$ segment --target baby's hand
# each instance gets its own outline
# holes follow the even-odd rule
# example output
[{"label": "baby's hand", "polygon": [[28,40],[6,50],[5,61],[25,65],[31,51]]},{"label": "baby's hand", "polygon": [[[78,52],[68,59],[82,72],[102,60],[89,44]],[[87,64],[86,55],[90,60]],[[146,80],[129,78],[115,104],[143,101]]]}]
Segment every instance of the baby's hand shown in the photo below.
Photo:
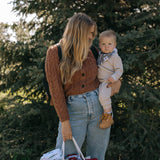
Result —
[{"label": "baby's hand", "polygon": [[112,77],[109,77],[107,80],[107,82],[112,83],[116,82],[115,81]]}]

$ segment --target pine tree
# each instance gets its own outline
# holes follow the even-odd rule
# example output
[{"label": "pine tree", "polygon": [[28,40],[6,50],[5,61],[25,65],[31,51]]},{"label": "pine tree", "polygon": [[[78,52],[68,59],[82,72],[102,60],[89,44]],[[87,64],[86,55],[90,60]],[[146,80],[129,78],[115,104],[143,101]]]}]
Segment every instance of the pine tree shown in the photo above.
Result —
[{"label": "pine tree", "polygon": [[[137,1],[127,0],[126,1],[122,0],[83,0],[77,1],[59,0],[55,1],[45,0],[23,1],[25,0],[13,0],[14,10],[25,15],[36,14],[35,19],[28,24],[28,28],[34,31],[34,35],[26,42],[21,36],[17,43],[13,44],[2,50],[7,54],[7,60],[15,66],[14,70],[11,70],[7,76],[10,83],[9,88],[11,87],[13,92],[23,89],[27,96],[31,100],[35,99],[39,101],[42,93],[43,93],[43,81],[42,63],[44,60],[47,49],[50,45],[58,42],[62,35],[66,24],[69,18],[76,12],[84,12],[90,16],[97,22],[98,32],[99,33],[107,29],[113,29],[117,34],[117,46],[120,57],[121,56],[124,66],[124,73],[122,77],[122,84],[120,92],[112,98],[113,102],[112,101],[115,123],[111,135],[111,141],[108,149],[107,156],[108,159],[115,159],[132,160],[136,159],[143,160],[157,160],[160,156],[159,151],[160,147],[159,143],[160,137],[159,119],[160,101],[160,71],[160,15],[160,4],[158,0],[141,0]],[[93,42],[97,45],[98,44],[97,39]],[[11,78],[13,73],[14,79]]]}]

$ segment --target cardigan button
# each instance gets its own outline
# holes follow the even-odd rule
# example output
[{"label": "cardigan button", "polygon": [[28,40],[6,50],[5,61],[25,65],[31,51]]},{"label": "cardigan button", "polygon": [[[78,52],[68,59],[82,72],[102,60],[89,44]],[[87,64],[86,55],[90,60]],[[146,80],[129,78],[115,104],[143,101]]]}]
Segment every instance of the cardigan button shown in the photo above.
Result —
[{"label": "cardigan button", "polygon": [[83,83],[82,87],[83,89],[85,85]]},{"label": "cardigan button", "polygon": [[82,77],[83,76],[86,74],[82,73]]}]

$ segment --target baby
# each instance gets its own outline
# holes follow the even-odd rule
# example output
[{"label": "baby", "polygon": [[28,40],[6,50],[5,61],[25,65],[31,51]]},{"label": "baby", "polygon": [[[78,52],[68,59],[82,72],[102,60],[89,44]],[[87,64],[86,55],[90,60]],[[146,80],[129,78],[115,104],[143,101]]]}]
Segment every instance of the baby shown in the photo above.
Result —
[{"label": "baby", "polygon": [[100,82],[99,91],[99,99],[104,111],[104,112],[100,120],[100,124],[99,127],[103,129],[110,127],[114,122],[113,118],[112,117],[111,96],[111,88],[107,88],[108,84],[113,83],[118,80],[121,76],[123,72],[123,68],[122,61],[117,52],[118,52],[116,48],[116,35],[114,31],[110,30],[105,30],[107,31],[102,32],[99,37],[99,46],[100,50],[98,60],[98,78]]}]

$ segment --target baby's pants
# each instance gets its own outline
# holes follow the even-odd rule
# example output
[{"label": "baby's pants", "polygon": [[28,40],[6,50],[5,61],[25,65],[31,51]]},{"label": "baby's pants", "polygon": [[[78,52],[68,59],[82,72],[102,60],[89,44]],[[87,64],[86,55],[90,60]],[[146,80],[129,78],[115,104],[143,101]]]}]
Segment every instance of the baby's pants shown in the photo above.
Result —
[{"label": "baby's pants", "polygon": [[111,97],[110,99],[111,95],[111,87],[109,88],[107,88],[108,83],[106,82],[102,82],[99,87],[99,100],[103,108],[103,109],[107,109],[111,108]]}]

